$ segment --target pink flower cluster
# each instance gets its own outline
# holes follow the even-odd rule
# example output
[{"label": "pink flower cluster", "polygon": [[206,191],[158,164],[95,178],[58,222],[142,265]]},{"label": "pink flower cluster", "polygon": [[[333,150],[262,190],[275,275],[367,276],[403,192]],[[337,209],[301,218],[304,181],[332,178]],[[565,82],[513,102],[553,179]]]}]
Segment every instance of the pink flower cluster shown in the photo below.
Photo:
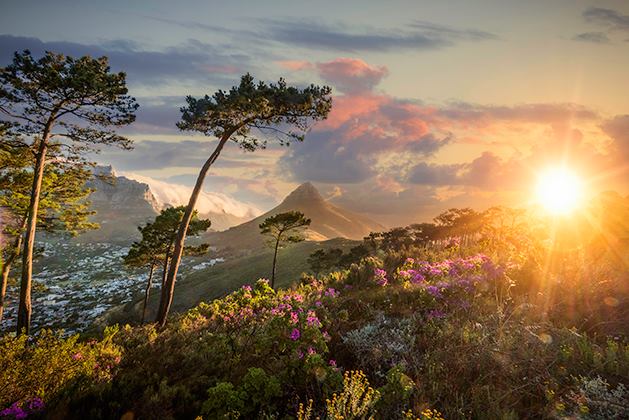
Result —
[{"label": "pink flower cluster", "polygon": [[[450,297],[456,291],[472,292],[480,283],[497,278],[503,274],[504,270],[493,263],[489,257],[483,254],[479,254],[470,257],[451,259],[436,262],[418,261],[409,258],[398,272],[398,277],[403,281],[420,286],[426,293],[437,299],[444,299],[446,291]],[[458,307],[465,307],[468,303],[459,301]],[[441,318],[440,314],[431,314],[430,318]]]},{"label": "pink flower cluster", "polygon": [[25,418],[34,413],[41,412],[44,408],[44,403],[42,399],[36,396],[35,398],[21,402],[15,402],[9,407],[1,411],[0,412],[0,417],[12,417],[16,419],[21,419]]},{"label": "pink flower cluster", "polygon": [[387,274],[385,270],[378,268],[377,267],[374,271],[374,281],[375,279],[377,285],[384,287],[388,284]]}]

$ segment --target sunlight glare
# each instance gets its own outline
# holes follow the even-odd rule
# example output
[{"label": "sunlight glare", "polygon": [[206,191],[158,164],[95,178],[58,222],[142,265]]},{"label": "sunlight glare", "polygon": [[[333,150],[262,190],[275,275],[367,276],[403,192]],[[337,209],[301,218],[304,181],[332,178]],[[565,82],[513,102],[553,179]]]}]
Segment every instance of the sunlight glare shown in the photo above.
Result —
[{"label": "sunlight glare", "polygon": [[548,211],[554,214],[563,215],[570,213],[578,207],[582,194],[582,186],[581,181],[577,175],[569,169],[562,167],[548,169],[539,176],[536,193],[538,202]]}]

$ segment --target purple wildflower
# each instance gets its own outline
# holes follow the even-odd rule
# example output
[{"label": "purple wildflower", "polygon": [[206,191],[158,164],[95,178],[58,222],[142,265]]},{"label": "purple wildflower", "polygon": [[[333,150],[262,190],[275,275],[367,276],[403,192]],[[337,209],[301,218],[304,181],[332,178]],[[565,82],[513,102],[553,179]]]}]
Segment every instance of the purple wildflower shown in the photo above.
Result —
[{"label": "purple wildflower", "polygon": [[446,315],[443,311],[435,309],[428,312],[427,315],[426,314],[428,320],[435,319],[441,319],[446,317]]},{"label": "purple wildflower", "polygon": [[294,341],[298,340],[301,336],[300,330],[296,328],[295,328],[291,331],[290,338],[290,339]]},{"label": "purple wildflower", "polygon": [[333,288],[329,288],[324,292],[325,296],[334,298],[334,297],[338,296],[338,292]]},{"label": "purple wildflower", "polygon": [[388,280],[386,276],[387,274],[385,270],[378,268],[377,267],[374,271],[375,278],[376,282],[379,286],[385,286],[388,284]]},{"label": "purple wildflower", "polygon": [[431,285],[425,287],[426,292],[436,298],[441,298],[442,296],[442,294],[440,290],[437,286]]},{"label": "purple wildflower", "polygon": [[426,280],[424,275],[418,272],[416,272],[412,278],[411,281],[412,283],[416,284],[424,282]]}]

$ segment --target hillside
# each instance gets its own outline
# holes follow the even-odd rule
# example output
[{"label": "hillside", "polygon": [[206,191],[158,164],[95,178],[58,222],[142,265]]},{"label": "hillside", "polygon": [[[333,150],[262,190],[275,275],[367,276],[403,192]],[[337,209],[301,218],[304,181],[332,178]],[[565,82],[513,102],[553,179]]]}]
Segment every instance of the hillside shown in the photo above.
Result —
[{"label": "hillside", "polygon": [[[629,419],[628,414],[629,345],[627,341],[626,264],[612,249],[580,249],[562,256],[558,264],[537,263],[525,229],[517,233],[522,245],[514,249],[503,233],[469,247],[393,249],[390,254],[381,249],[349,269],[300,283],[296,276],[290,288],[271,289],[267,281],[256,281],[257,273],[241,271],[240,288],[221,299],[199,304],[184,314],[174,314],[163,329],[154,325],[114,327],[101,334],[67,338],[47,332],[30,341],[9,335],[0,338],[1,381],[8,391],[0,393],[0,406],[46,418],[83,419],[153,418],[173,419],[358,419],[363,418],[400,420],[485,419]],[[543,274],[557,279],[550,290],[535,283]],[[240,263],[243,270],[255,260],[245,258]],[[222,268],[226,271],[238,266],[225,264]],[[611,295],[619,304],[609,305]]]},{"label": "hillside", "polygon": [[209,242],[221,248],[228,248],[234,250],[255,249],[264,247],[264,237],[260,236],[259,225],[268,217],[280,213],[295,210],[302,212],[313,221],[305,233],[307,240],[314,241],[323,241],[338,237],[356,240],[360,240],[371,232],[385,230],[382,225],[362,215],[332,204],[324,199],[316,188],[307,181],[292,192],[276,207],[256,218],[222,232],[210,233]]},{"label": "hillside", "polygon": [[[173,304],[173,311],[178,312],[187,310],[202,301],[207,301],[224,296],[255,279],[268,277],[271,267],[272,249],[264,248],[249,255],[236,260],[231,260],[203,269],[192,271],[177,283]],[[338,238],[322,242],[306,241],[292,245],[279,252],[277,266],[276,281],[279,287],[286,287],[298,279],[302,273],[309,271],[307,260],[310,254],[319,249],[339,248],[346,251],[359,243],[356,241]],[[102,319],[98,321],[98,325],[133,321],[139,316],[143,297],[139,293],[132,302],[114,308]],[[150,320],[158,305],[158,293],[153,292],[149,304]]]}]

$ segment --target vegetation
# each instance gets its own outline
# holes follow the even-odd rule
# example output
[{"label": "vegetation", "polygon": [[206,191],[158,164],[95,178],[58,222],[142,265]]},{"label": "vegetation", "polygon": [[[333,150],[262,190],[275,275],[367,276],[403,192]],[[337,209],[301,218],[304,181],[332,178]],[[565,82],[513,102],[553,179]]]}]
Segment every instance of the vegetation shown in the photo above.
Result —
[{"label": "vegetation", "polygon": [[273,289],[275,286],[275,277],[278,249],[288,243],[296,243],[304,240],[303,234],[301,236],[300,230],[310,225],[311,220],[305,217],[303,213],[298,211],[291,211],[271,216],[265,219],[259,226],[261,234],[265,235],[271,238],[270,243],[274,250],[270,284]]},{"label": "vegetation", "polygon": [[[271,135],[282,145],[289,145],[291,141],[303,141],[305,133],[312,123],[326,118],[331,108],[331,89],[326,86],[321,87],[312,85],[303,89],[288,86],[282,78],[277,84],[256,83],[250,74],[243,75],[239,85],[232,87],[229,92],[219,90],[211,97],[207,95],[199,99],[187,97],[187,107],[182,108],[182,118],[178,125],[181,130],[196,131],[216,137],[219,141],[215,149],[201,169],[177,234],[173,252],[173,262],[170,267],[165,285],[166,303],[159,311],[158,322],[164,327],[172,303],[175,282],[189,223],[206,175],[211,166],[218,158],[225,144],[231,139],[246,151],[253,151],[266,145],[266,136]],[[290,130],[293,126],[297,131]],[[290,131],[285,131],[288,126]]]},{"label": "vegetation", "polygon": [[[2,146],[0,156],[0,208],[4,210],[4,222],[1,227],[6,243],[1,249],[1,255],[4,262],[1,269],[2,275],[0,290],[0,322],[2,321],[6,291],[13,264],[21,254],[24,236],[27,224],[33,178],[32,166],[33,162],[33,151],[22,145],[15,136],[0,133],[0,142]],[[96,228],[96,224],[90,222],[88,218],[93,212],[89,210],[89,203],[87,199],[92,190],[86,187],[85,183],[91,176],[91,172],[85,167],[69,164],[61,159],[60,145],[50,145],[47,155],[52,160],[45,168],[41,185],[41,198],[39,202],[36,227],[50,233],[59,233],[63,232],[75,235],[83,231]]]},{"label": "vegetation", "polygon": [[[56,343],[44,349],[60,368],[73,369],[72,352],[60,348],[95,345],[99,352],[120,355],[120,363],[111,363],[102,379],[85,382],[86,374],[69,373],[63,383],[49,383],[46,374],[35,382],[48,389],[17,381],[18,375],[7,375],[3,407],[26,407],[38,397],[47,413],[70,418],[117,418],[129,412],[138,417],[183,418],[365,418],[410,419],[471,418],[625,418],[629,412],[626,389],[629,370],[628,313],[624,304],[629,294],[626,283],[627,234],[606,238],[603,244],[595,234],[582,244],[569,249],[545,238],[546,222],[529,213],[495,210],[483,214],[483,224],[465,241],[458,237],[394,248],[377,239],[368,255],[344,269],[315,277],[307,274],[287,289],[273,290],[265,279],[246,285],[229,295],[198,306],[178,316],[161,331],[150,325],[110,330],[103,340],[48,338]],[[31,348],[5,336],[0,366],[10,366],[15,359],[27,360]],[[596,204],[612,221],[627,213],[622,198],[605,196]],[[23,365],[27,376],[36,374],[29,363]],[[503,223],[517,213],[517,223]]]},{"label": "vegetation", "polygon": [[33,251],[44,178],[47,164],[55,157],[49,155],[49,151],[57,150],[56,160],[62,161],[68,166],[82,170],[86,167],[85,155],[99,145],[115,145],[125,148],[130,148],[130,140],[115,133],[110,128],[129,124],[135,120],[134,113],[138,106],[133,98],[128,96],[124,73],[111,74],[106,56],[96,59],[87,56],[77,59],[49,52],[38,60],[34,59],[29,51],[15,52],[12,64],[0,70],[0,112],[8,119],[0,122],[7,129],[11,146],[31,151],[32,185],[29,195],[23,245],[21,279],[17,326],[18,333],[29,333],[30,328]]},{"label": "vegetation", "polygon": [[[329,87],[292,88],[281,79],[277,84],[256,83],[247,74],[236,88],[199,99],[189,97],[178,127],[217,137],[217,146],[202,168],[188,206],[164,209],[153,221],[139,228],[143,239],[134,243],[125,259],[126,265],[149,268],[142,318],[146,317],[154,269],[161,264],[163,279],[156,323],[107,327],[103,333],[80,336],[45,330],[29,337],[32,262],[35,228],[76,232],[94,227],[88,220],[86,180],[91,176],[85,154],[93,144],[130,145],[109,128],[132,123],[137,105],[127,94],[124,74],[110,74],[106,59],[71,58],[49,53],[35,61],[28,51],[16,54],[12,65],[0,70],[0,111],[10,119],[0,122],[0,207],[3,211],[2,252],[4,296],[11,263],[23,252],[18,333],[0,336],[0,417],[90,418],[371,419],[509,419],[522,418],[629,419],[629,324],[627,268],[629,263],[629,199],[614,193],[600,194],[584,211],[563,219],[546,217],[534,211],[496,207],[480,213],[471,209],[450,209],[428,222],[369,234],[361,243],[338,240],[324,244],[298,243],[278,256],[279,245],[304,239],[293,233],[311,224],[302,212],[288,212],[269,217],[258,227],[274,241],[272,280],[256,279],[269,263],[271,250],[220,266],[213,277],[200,274],[188,281],[202,284],[182,307],[214,288],[214,296],[165,322],[172,304],[178,266],[182,256],[206,252],[208,245],[184,246],[184,239],[209,229],[209,220],[199,220],[194,208],[206,174],[230,138],[249,152],[264,146],[266,135],[273,135],[282,144],[301,139],[312,122],[326,118],[331,106]],[[215,280],[232,293],[217,297]],[[275,287],[277,259],[283,257],[277,275],[284,287]],[[303,273],[307,254],[311,273]]]},{"label": "vegetation", "polygon": [[[143,305],[141,322],[143,323],[145,319],[154,270],[158,264],[162,264],[162,286],[172,258],[172,250],[178,228],[185,211],[185,206],[167,208],[161,211],[154,221],[138,228],[142,236],[141,241],[133,243],[128,253],[124,258],[125,265],[132,267],[148,267],[149,271]],[[198,219],[198,214],[195,210],[187,232],[187,236],[195,236],[211,227],[211,220]],[[185,246],[183,255],[201,255],[206,252],[209,246],[207,243],[196,246]],[[159,304],[164,305],[164,293]]]}]

